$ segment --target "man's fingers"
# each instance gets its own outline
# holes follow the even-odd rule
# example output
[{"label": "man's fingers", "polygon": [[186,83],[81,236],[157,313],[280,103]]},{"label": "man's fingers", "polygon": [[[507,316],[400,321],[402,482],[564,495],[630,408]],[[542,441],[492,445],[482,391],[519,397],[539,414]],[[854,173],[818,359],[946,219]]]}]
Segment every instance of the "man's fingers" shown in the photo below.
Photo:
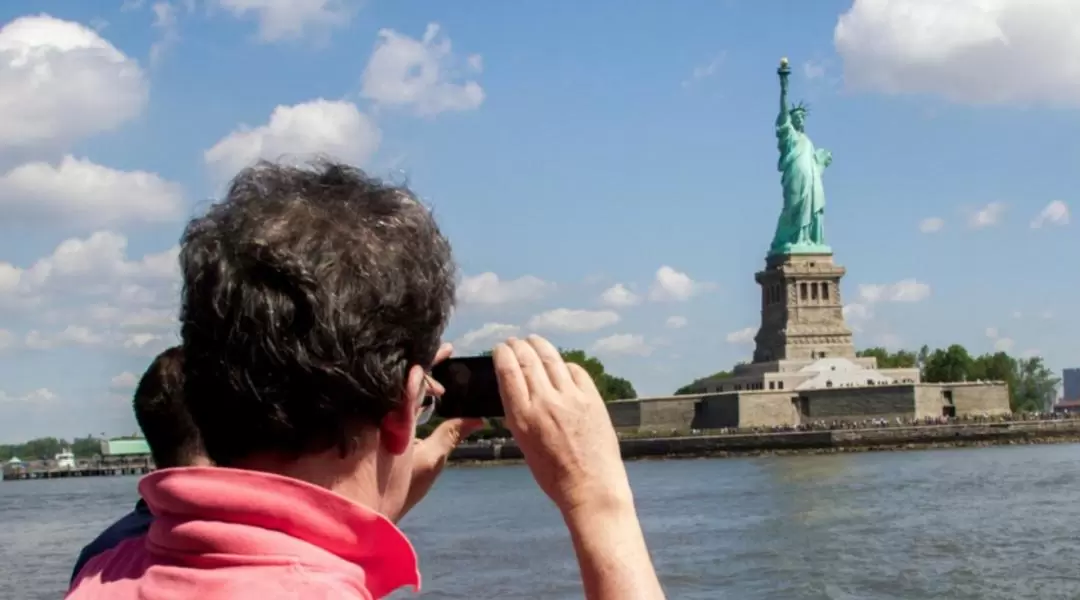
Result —
[{"label": "man's fingers", "polygon": [[498,344],[493,351],[493,361],[500,393],[506,415],[510,420],[519,411],[527,408],[530,403],[529,389],[517,357],[513,349],[507,344]]},{"label": "man's fingers", "polygon": [[547,393],[554,389],[543,363],[536,351],[530,343],[512,338],[508,342],[516,357],[527,385],[528,392],[532,395],[539,395]]},{"label": "man's fingers", "polygon": [[598,393],[595,382],[586,370],[578,364],[572,363],[567,366],[575,384],[580,389],[584,391]]},{"label": "man's fingers", "polygon": [[433,443],[438,444],[439,454],[448,454],[463,440],[483,427],[483,419],[464,419],[456,418],[446,420],[439,424],[431,434],[425,439],[425,443]]},{"label": "man's fingers", "polygon": [[570,372],[566,364],[556,348],[547,340],[537,335],[531,335],[526,339],[539,356],[551,383],[556,389],[563,390],[569,389],[573,382]]},{"label": "man's fingers", "polygon": [[435,357],[432,364],[437,365],[451,356],[453,352],[453,347],[451,343],[443,343],[440,347],[436,353]]}]

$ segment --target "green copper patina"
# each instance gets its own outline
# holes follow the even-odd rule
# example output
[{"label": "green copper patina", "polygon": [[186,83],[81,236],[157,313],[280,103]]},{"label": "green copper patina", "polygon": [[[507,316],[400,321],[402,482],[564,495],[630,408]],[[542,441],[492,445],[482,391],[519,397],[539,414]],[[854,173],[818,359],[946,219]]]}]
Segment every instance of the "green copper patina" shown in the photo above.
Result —
[{"label": "green copper patina", "polygon": [[804,130],[807,108],[801,103],[789,107],[788,90],[790,68],[785,57],[777,72],[781,81],[780,111],[776,121],[776,134],[780,155],[777,169],[782,173],[783,207],[771,245],[769,255],[803,254],[831,254],[831,248],[825,243],[824,224],[825,194],[822,180],[823,172],[833,161],[829,150],[817,149]]}]

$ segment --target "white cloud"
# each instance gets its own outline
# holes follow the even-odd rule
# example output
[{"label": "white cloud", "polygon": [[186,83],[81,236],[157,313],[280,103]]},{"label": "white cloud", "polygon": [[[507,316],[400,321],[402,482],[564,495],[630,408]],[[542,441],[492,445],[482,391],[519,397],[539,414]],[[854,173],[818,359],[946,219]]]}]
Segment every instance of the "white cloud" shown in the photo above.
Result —
[{"label": "white cloud", "polygon": [[1008,352],[1014,347],[1014,342],[1011,338],[1003,337],[1001,338],[997,338],[994,342],[994,347],[995,351],[1004,352]]},{"label": "white cloud", "polygon": [[156,174],[140,171],[125,172],[98,165],[88,160],[67,155],[56,166],[43,162],[34,162],[21,165],[0,176],[0,213],[6,222],[47,222],[64,221],[90,227],[107,224],[133,222],[158,222],[174,220],[182,215],[183,192],[178,184],[165,181]]},{"label": "white cloud", "polygon": [[466,332],[455,344],[464,349],[493,345],[517,334],[520,330],[519,326],[499,323],[486,323],[477,329]]},{"label": "white cloud", "polygon": [[689,78],[682,82],[682,87],[688,88],[702,81],[713,77],[724,63],[726,57],[726,53],[722,53],[707,62],[694,68]]},{"label": "white cloud", "polygon": [[494,272],[486,272],[472,277],[465,277],[458,287],[457,297],[460,302],[467,305],[496,305],[535,300],[541,298],[554,289],[555,285],[533,276],[524,276],[517,279],[503,281]]},{"label": "white cloud", "polygon": [[694,281],[685,273],[676,270],[669,266],[665,265],[657,270],[654,281],[650,289],[650,299],[654,301],[685,301],[697,294],[709,288],[709,284]]},{"label": "white cloud", "polygon": [[159,30],[160,36],[158,40],[153,43],[150,49],[150,59],[152,64],[160,61],[165,52],[180,40],[177,18],[177,5],[164,1],[154,3],[151,8],[154,15],[153,27]]},{"label": "white cloud", "polygon": [[736,331],[727,334],[726,339],[727,342],[733,344],[743,344],[753,342],[757,332],[757,328],[753,327],[748,327],[743,329]]},{"label": "white cloud", "polygon": [[128,307],[122,308],[118,306],[106,304],[98,304],[90,307],[87,312],[91,319],[104,325],[119,327],[125,329],[149,329],[172,328],[178,326],[178,312],[172,308],[166,308]]},{"label": "white cloud", "polygon": [[90,347],[104,343],[105,339],[101,334],[95,332],[84,326],[70,325],[63,330],[52,334],[44,334],[36,330],[31,330],[27,335],[24,341],[26,347],[39,350],[51,349],[59,347],[76,346]]},{"label": "white cloud", "polygon": [[1045,225],[1067,225],[1070,221],[1070,212],[1066,203],[1060,200],[1056,200],[1051,202],[1045,207],[1040,212],[1031,222],[1030,227],[1037,230]]},{"label": "white cloud", "polygon": [[816,61],[807,61],[803,63],[803,74],[806,79],[811,80],[819,79],[825,76],[826,72],[826,67],[822,62]]},{"label": "white cloud", "polygon": [[11,403],[29,403],[33,404],[52,401],[58,398],[56,394],[46,388],[39,388],[26,394],[18,396],[12,395],[0,390],[0,404]]},{"label": "white cloud", "polygon": [[178,246],[134,260],[126,257],[127,241],[123,235],[107,231],[99,231],[85,238],[72,238],[61,242],[51,254],[26,267],[0,262],[0,305],[9,308],[28,308],[47,309],[57,302],[97,296],[105,299],[119,314],[127,310],[129,317],[134,317],[140,308],[162,309],[175,305],[179,285]]},{"label": "white cloud", "polygon": [[148,84],[138,64],[118,50],[91,28],[44,15],[17,18],[0,29],[0,148],[65,148],[79,139],[115,128],[138,115],[148,100]]},{"label": "white cloud", "polygon": [[640,297],[621,283],[617,283],[604,291],[601,296],[601,302],[606,305],[616,308],[623,308],[636,305],[640,302]]},{"label": "white cloud", "polygon": [[110,386],[115,389],[124,390],[131,390],[137,387],[139,379],[135,374],[127,371],[113,377],[110,382]]},{"label": "white cloud", "polygon": [[877,344],[887,349],[895,350],[903,347],[903,341],[901,337],[892,333],[884,333],[875,337]]},{"label": "white cloud", "polygon": [[170,346],[179,342],[178,336],[174,334],[170,335],[153,333],[136,333],[122,336],[112,342],[117,346],[137,354],[147,356],[155,356]]},{"label": "white cloud", "polygon": [[995,351],[1004,352],[1010,351],[1014,345],[1014,341],[1010,338],[1002,336],[996,327],[987,327],[984,332],[987,338],[991,339],[994,343],[993,346]]},{"label": "white cloud", "polygon": [[850,9],[840,17],[834,32],[834,44],[844,63],[845,80],[853,88],[895,93],[937,94],[954,102],[974,104],[1039,103],[1080,105],[1080,69],[1073,68],[1075,56],[1080,55],[1080,13],[1074,0],[856,0]]},{"label": "white cloud", "polygon": [[992,202],[973,212],[969,215],[968,223],[971,228],[978,229],[989,227],[998,224],[1005,209],[1004,203],[1000,202]]},{"label": "white cloud", "polygon": [[616,324],[620,319],[619,315],[613,311],[607,310],[594,311],[560,308],[544,312],[531,318],[528,324],[529,329],[542,331],[579,332],[590,332]]},{"label": "white cloud", "polygon": [[619,354],[626,355],[647,356],[651,354],[653,349],[645,340],[643,336],[634,334],[615,334],[598,340],[590,347],[590,352],[594,354]]},{"label": "white cloud", "polygon": [[239,18],[251,15],[257,19],[260,39],[265,42],[273,42],[297,39],[310,36],[322,37],[327,35],[331,29],[347,25],[356,11],[353,0],[213,0],[220,6]]},{"label": "white cloud", "polygon": [[919,302],[929,297],[931,290],[929,285],[913,279],[907,279],[889,284],[862,284],[858,286],[858,293],[861,303],[870,304],[881,302]]},{"label": "white cloud", "polygon": [[677,329],[685,327],[688,323],[687,318],[682,316],[669,316],[665,323],[668,328]]},{"label": "white cloud", "polygon": [[352,163],[361,165],[368,162],[380,144],[381,134],[375,123],[352,103],[341,101],[330,101],[322,98],[291,106],[277,106],[266,124],[253,128],[242,126],[219,141],[204,153],[204,160],[221,177],[232,177],[236,172],[260,159],[279,160],[284,157],[306,160],[319,155],[325,155]]},{"label": "white cloud", "polygon": [[933,233],[941,231],[943,228],[945,223],[943,219],[938,217],[929,217],[920,221],[919,228],[920,232],[925,233]]},{"label": "white cloud", "polygon": [[16,335],[10,331],[4,329],[0,329],[0,351],[10,349],[16,346],[18,342]]},{"label": "white cloud", "polygon": [[858,332],[862,331],[862,327],[865,322],[870,320],[873,316],[872,310],[867,304],[859,303],[850,303],[842,307],[842,312],[846,322],[854,332]]},{"label": "white cloud", "polygon": [[[379,105],[410,108],[421,116],[433,116],[442,112],[473,110],[481,105],[485,97],[482,87],[474,80],[460,81],[448,38],[439,36],[439,24],[428,24],[422,39],[418,40],[389,29],[380,30],[378,41],[363,74],[361,94]],[[482,68],[482,59],[477,55],[466,60],[466,69],[477,74]]]}]

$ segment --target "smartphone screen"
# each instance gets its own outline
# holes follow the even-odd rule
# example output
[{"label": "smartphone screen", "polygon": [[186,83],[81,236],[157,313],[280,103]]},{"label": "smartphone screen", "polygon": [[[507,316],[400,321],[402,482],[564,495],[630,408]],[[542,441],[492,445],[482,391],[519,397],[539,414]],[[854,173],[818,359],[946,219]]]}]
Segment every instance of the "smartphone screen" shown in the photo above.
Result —
[{"label": "smartphone screen", "polygon": [[435,366],[432,370],[432,377],[445,387],[445,393],[437,403],[435,413],[442,418],[491,418],[505,416],[494,368],[492,356],[475,356],[448,359]]}]

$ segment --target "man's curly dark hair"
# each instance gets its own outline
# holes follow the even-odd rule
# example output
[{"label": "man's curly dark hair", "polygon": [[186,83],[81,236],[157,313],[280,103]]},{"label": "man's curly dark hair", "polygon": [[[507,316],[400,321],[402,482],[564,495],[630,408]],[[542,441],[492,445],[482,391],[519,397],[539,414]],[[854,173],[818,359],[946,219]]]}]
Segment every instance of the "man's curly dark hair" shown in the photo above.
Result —
[{"label": "man's curly dark hair", "polygon": [[347,165],[325,162],[299,168],[263,162],[241,172],[232,182],[224,199],[190,222],[182,236],[180,260],[184,281],[181,311],[186,400],[210,459],[223,466],[262,452],[291,457],[336,448],[344,454],[350,449],[352,429],[358,424],[376,424],[401,400],[408,369],[414,364],[430,368],[453,307],[456,273],[450,246],[427,208],[405,187],[387,184]]}]

